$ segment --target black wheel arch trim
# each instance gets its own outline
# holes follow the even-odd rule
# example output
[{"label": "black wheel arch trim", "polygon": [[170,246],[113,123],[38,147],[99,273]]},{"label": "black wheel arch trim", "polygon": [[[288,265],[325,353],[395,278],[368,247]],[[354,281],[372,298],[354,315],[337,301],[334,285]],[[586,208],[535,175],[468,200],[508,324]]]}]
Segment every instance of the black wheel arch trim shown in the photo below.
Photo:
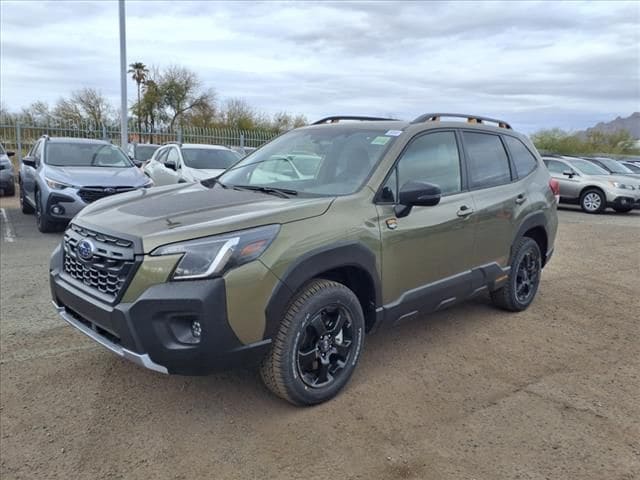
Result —
[{"label": "black wheel arch trim", "polygon": [[543,212],[538,211],[530,214],[523,220],[512,243],[510,255],[510,262],[514,254],[513,247],[524,235],[528,231],[534,228],[542,228],[545,234],[547,242],[547,251],[541,252],[543,260],[543,265],[547,256],[546,256],[549,249],[549,236],[547,228],[546,229],[547,220]]},{"label": "black wheel arch trim", "polygon": [[382,288],[379,274],[376,265],[376,255],[366,246],[361,242],[355,241],[353,242],[342,242],[315,249],[300,257],[287,268],[271,295],[265,311],[266,325],[264,338],[273,338],[277,333],[281,320],[284,316],[288,305],[294,293],[300,289],[305,283],[325,272],[342,267],[355,267],[363,271],[369,276],[373,286],[374,310],[382,303]]}]

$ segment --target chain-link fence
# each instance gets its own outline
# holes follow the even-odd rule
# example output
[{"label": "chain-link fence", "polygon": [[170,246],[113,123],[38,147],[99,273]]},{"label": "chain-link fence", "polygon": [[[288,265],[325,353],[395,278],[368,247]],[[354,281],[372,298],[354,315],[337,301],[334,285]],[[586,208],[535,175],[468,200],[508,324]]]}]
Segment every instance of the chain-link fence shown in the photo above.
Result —
[{"label": "chain-link fence", "polygon": [[[138,131],[136,125],[131,124],[128,135],[129,142],[161,144],[167,142],[193,143],[248,147],[257,147],[277,136],[279,132],[272,130],[242,130],[230,128],[204,128],[190,127],[182,129],[156,129],[152,131]],[[88,138],[103,139],[119,145],[120,141],[120,128],[115,126],[67,123],[57,123],[53,125],[30,125],[3,119],[0,122],[0,141],[6,149],[16,151],[16,157],[20,158],[26,154],[41,135],[61,137]]]}]

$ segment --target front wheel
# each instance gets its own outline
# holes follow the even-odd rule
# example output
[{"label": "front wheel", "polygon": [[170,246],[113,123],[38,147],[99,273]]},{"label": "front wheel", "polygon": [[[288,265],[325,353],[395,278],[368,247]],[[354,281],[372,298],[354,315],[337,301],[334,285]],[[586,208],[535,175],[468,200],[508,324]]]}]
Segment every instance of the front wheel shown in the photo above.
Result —
[{"label": "front wheel", "polygon": [[329,400],[345,386],[354,371],[363,347],[365,326],[363,312],[357,297],[349,288],[337,282],[321,279],[316,279],[307,284],[292,300],[273,342],[272,349],[263,361],[260,369],[263,381],[273,393],[296,405],[313,405]]},{"label": "front wheel", "polygon": [[532,302],[538,290],[541,275],[542,265],[540,248],[534,240],[528,237],[522,237],[514,247],[514,253],[510,268],[510,272],[506,284],[499,289],[491,292],[491,298],[494,304],[503,309],[516,312],[525,310]]},{"label": "front wheel", "polygon": [[57,224],[49,218],[47,214],[43,210],[42,205],[42,201],[41,196],[39,191],[36,191],[35,196],[35,202],[36,206],[35,211],[37,227],[39,231],[43,233],[55,232]]},{"label": "front wheel", "polygon": [[580,204],[583,211],[587,213],[600,213],[604,211],[606,207],[606,199],[604,195],[600,190],[595,189],[591,189],[582,193],[580,200]]},{"label": "front wheel", "polygon": [[19,195],[19,199],[21,210],[23,214],[32,214],[34,213],[34,209],[28,202],[25,197],[25,192],[22,183],[19,183],[20,191]]}]

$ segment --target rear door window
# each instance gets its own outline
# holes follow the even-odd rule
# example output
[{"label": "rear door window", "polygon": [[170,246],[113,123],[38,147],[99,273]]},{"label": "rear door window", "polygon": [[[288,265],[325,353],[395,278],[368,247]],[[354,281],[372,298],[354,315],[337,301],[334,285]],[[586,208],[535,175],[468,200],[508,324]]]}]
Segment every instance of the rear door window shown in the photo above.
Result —
[{"label": "rear door window", "polygon": [[554,160],[544,160],[545,163],[549,172],[553,174],[562,175],[564,171],[570,170],[567,165],[561,162]]},{"label": "rear door window", "polygon": [[503,136],[504,139],[510,152],[516,171],[518,178],[523,178],[530,174],[537,166],[537,161],[535,157],[524,144],[523,142],[516,138],[509,136]]},{"label": "rear door window", "polygon": [[484,133],[464,131],[463,134],[464,143],[468,161],[469,179],[469,184],[472,189],[486,188],[505,184],[511,181],[511,172],[508,157],[499,135]]}]

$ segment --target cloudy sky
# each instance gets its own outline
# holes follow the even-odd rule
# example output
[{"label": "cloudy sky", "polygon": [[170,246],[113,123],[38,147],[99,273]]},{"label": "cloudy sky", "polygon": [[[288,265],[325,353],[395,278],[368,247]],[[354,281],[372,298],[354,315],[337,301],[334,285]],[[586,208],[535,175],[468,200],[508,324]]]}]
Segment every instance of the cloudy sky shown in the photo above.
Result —
[{"label": "cloudy sky", "polygon": [[[242,97],[259,110],[272,114],[281,110],[308,115],[309,120],[336,113],[392,115],[406,120],[426,111],[469,112],[504,118],[526,133],[546,126],[579,129],[640,110],[640,2],[450,2],[300,2],[296,3],[204,2],[160,2],[127,0],[127,62],[141,61],[150,66],[184,65],[198,72],[206,85],[215,89],[219,98]],[[118,6],[116,1],[72,2],[0,1],[1,65],[1,100],[4,106],[16,111],[36,100],[54,101],[83,86],[100,89],[116,106],[119,102]],[[134,83],[129,82],[129,99],[134,99]]]}]

